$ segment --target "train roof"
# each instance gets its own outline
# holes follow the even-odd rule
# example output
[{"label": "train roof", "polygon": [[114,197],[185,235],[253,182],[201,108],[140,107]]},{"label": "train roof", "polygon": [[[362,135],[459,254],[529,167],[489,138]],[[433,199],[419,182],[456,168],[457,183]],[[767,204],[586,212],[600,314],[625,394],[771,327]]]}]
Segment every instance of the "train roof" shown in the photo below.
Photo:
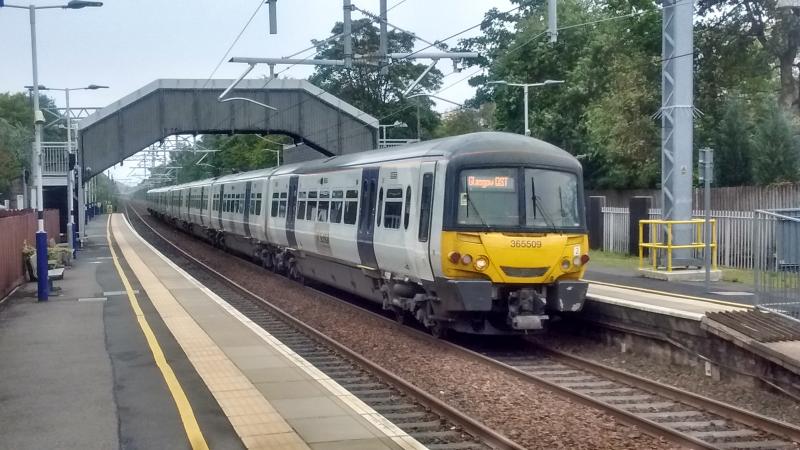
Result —
[{"label": "train roof", "polygon": [[387,149],[381,149],[326,158],[272,168],[234,174],[151,190],[149,193],[221,182],[239,181],[270,176],[295,173],[300,174],[316,173],[374,164],[389,161],[423,158],[443,157],[447,159],[457,158],[478,157],[483,164],[490,163],[495,159],[499,162],[507,161],[510,154],[516,155],[515,161],[561,168],[581,172],[581,164],[576,158],[558,147],[541,140],[516,134],[503,132],[479,132],[443,138]]}]

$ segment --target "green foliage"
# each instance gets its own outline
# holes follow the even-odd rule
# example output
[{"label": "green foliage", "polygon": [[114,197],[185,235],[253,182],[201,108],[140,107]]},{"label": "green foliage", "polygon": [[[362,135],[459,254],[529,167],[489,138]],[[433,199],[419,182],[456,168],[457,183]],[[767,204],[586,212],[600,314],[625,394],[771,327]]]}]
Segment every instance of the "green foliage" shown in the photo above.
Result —
[{"label": "green foliage", "polygon": [[753,167],[753,175],[756,182],[760,184],[767,184],[781,182],[792,182],[800,180],[800,148],[793,125],[784,112],[776,107],[769,109],[757,127],[754,140],[755,156]]},{"label": "green foliage", "polygon": [[[22,93],[0,93],[0,195],[8,192],[13,181],[21,176],[23,168],[30,168],[31,144],[33,137],[33,114],[29,96]],[[65,141],[65,131],[53,127],[44,129],[43,136],[43,141]],[[40,96],[40,109],[48,108],[53,109],[55,105],[52,99],[45,96]],[[56,118],[49,114],[45,117],[51,120]]]},{"label": "green foliage", "polygon": [[462,109],[451,112],[444,115],[439,126],[434,133],[434,137],[446,137],[475,132],[493,130],[495,126],[494,113],[495,115],[495,107],[492,102],[481,105],[480,109]]},{"label": "green foliage", "polygon": [[[381,75],[379,67],[372,65],[355,65],[351,68],[332,66],[318,66],[308,81],[379,119],[382,124],[398,121],[406,123],[408,128],[392,128],[388,132],[390,138],[413,138],[417,136],[417,104],[421,105],[419,118],[422,136],[429,136],[438,124],[438,117],[431,109],[432,103],[426,98],[405,99],[401,94],[426,68],[426,64],[417,64],[410,61],[393,62],[388,75]],[[368,19],[353,21],[352,45],[355,53],[364,54],[376,54],[379,46],[379,29]],[[414,39],[411,35],[397,31],[390,31],[387,40],[389,52],[410,52],[414,50]],[[341,39],[327,42],[314,42],[317,47],[319,59],[344,59],[344,54]],[[423,79],[414,92],[429,92],[434,91],[441,85],[442,73],[434,67]],[[342,23],[336,23],[331,32],[335,34],[341,33],[343,29]]]},{"label": "green foliage", "polygon": [[753,180],[753,170],[752,166],[753,156],[753,129],[744,100],[732,96],[727,102],[719,122],[713,130],[711,141],[714,152],[714,184],[718,186],[731,186],[750,185]]}]

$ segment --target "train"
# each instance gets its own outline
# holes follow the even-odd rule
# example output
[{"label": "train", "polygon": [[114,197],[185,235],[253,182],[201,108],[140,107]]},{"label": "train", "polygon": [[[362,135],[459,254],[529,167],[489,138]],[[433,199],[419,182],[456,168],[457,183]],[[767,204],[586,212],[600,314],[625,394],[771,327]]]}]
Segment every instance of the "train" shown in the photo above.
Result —
[{"label": "train", "polygon": [[589,260],[581,162],[556,146],[534,138],[499,132],[480,132],[229,175],[149,190],[146,198],[149,213],[226,250],[242,254],[266,268],[301,282],[311,281],[343,290],[377,303],[403,321],[417,321],[437,337],[452,332],[493,335],[522,334],[545,330],[553,319],[582,310],[588,286],[582,278]]}]

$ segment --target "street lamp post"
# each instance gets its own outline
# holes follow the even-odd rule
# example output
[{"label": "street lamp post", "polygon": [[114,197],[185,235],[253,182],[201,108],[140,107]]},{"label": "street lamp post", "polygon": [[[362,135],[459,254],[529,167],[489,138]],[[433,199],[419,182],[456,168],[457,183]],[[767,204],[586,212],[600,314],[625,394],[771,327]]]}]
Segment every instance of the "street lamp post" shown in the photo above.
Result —
[{"label": "street lamp post", "polygon": [[35,6],[3,5],[3,7],[21,9],[28,9],[30,20],[33,85],[34,141],[32,164],[34,171],[34,177],[37,188],[36,200],[37,216],[36,250],[37,258],[37,296],[39,301],[48,301],[48,275],[47,234],[44,227],[43,192],[42,172],[40,159],[41,155],[41,136],[44,117],[39,108],[39,92],[37,58],[35,15],[37,9],[78,9],[86,7],[97,7],[102,6],[102,2],[93,2],[78,0],[71,0],[66,5],[50,6]]},{"label": "street lamp post", "polygon": [[[70,92],[78,90],[95,90],[108,88],[108,86],[91,84],[85,87],[71,88],[55,88],[39,85],[38,90],[64,91],[65,95],[66,128],[67,132],[67,159],[68,163],[67,178],[67,238],[72,258],[76,258],[76,250],[79,246],[78,241],[78,234],[75,230],[75,226],[73,206],[74,192],[74,181],[75,165],[69,165],[70,155],[74,155],[72,132],[72,126],[70,102]],[[31,86],[24,86],[29,90],[34,88]]]},{"label": "street lamp post", "polygon": [[500,80],[498,81],[491,81],[486,84],[499,84],[519,87],[523,87],[524,105],[524,132],[525,136],[530,136],[531,134],[529,119],[529,88],[550,85],[565,83],[563,80],[545,80],[544,82],[534,83],[511,83],[504,80]]}]

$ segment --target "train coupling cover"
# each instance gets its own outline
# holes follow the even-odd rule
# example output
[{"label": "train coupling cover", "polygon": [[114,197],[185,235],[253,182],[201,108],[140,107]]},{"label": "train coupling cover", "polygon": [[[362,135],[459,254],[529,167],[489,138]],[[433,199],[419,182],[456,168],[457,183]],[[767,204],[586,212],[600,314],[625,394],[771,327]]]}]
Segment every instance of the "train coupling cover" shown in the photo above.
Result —
[{"label": "train coupling cover", "polygon": [[549,319],[549,315],[535,315],[531,314],[529,315],[517,315],[511,318],[511,325],[514,330],[543,330],[545,321]]}]

